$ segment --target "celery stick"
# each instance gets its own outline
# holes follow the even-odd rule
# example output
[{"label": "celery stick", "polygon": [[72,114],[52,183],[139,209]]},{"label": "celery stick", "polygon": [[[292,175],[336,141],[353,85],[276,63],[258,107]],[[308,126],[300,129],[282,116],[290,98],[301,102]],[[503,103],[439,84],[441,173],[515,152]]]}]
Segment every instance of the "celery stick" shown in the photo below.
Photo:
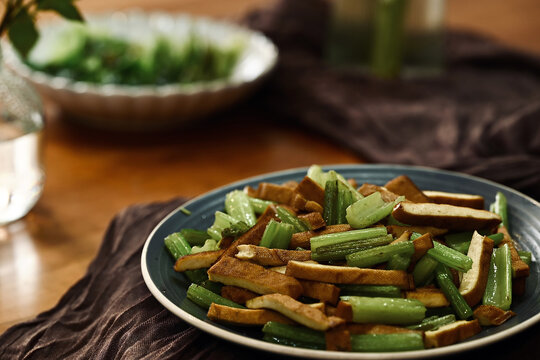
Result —
[{"label": "celery stick", "polygon": [[387,235],[387,229],[384,227],[377,227],[373,228],[365,228],[367,229],[354,230],[336,233],[321,235],[310,238],[311,251],[316,251],[320,247],[329,246],[356,240],[360,240],[378,237]]},{"label": "celery stick", "polygon": [[229,227],[238,220],[227,214],[220,211],[216,211],[215,214],[214,221],[213,225],[209,228],[207,230],[208,235],[213,239],[217,241],[221,240],[223,230]]},{"label": "celery stick", "polygon": [[325,347],[326,343],[324,332],[315,330],[302,326],[291,325],[270,321],[265,324],[262,329],[264,334],[281,338],[284,338],[302,343],[315,345]]},{"label": "celery stick", "polygon": [[412,232],[409,238],[410,241],[413,241],[422,236],[423,236],[423,234],[416,232]]},{"label": "celery stick", "polygon": [[[445,235],[445,241],[449,247],[464,254],[467,254],[470,244],[473,233],[471,232],[464,232],[460,233]],[[494,241],[494,245],[496,246],[503,240],[504,236],[502,233],[495,233],[497,234],[486,235]]]},{"label": "celery stick", "polygon": [[495,201],[493,204],[493,212],[497,214],[501,217],[502,220],[500,226],[504,226],[509,232],[509,226],[507,208],[507,200],[505,195],[501,192],[497,192],[496,194]]},{"label": "celery stick", "polygon": [[346,214],[346,210],[354,201],[353,195],[349,189],[340,181],[338,183],[338,192],[336,208],[337,216],[337,224],[347,224]]},{"label": "celery stick", "polygon": [[483,299],[483,304],[496,306],[504,310],[509,310],[512,302],[512,279],[511,256],[510,249],[507,243],[502,246],[494,250],[491,261],[487,284]]},{"label": "celery stick", "polygon": [[310,230],[309,226],[294,215],[286,209],[278,205],[277,210],[277,214],[280,220],[284,223],[286,223],[292,225],[294,230],[294,233],[301,232],[309,231]]},{"label": "celery stick", "polygon": [[187,228],[185,229],[180,230],[180,234],[184,237],[191,247],[192,246],[203,246],[205,242],[209,237],[207,231],[192,229]]},{"label": "celery stick", "polygon": [[384,324],[407,325],[417,323],[424,319],[426,310],[424,305],[420,301],[416,300],[397,298],[373,297],[349,296],[341,296],[341,300],[351,304],[353,312],[353,322],[362,323],[375,323]]},{"label": "celery stick", "polygon": [[191,284],[188,289],[186,295],[187,298],[203,308],[208,309],[212,303],[237,308],[246,308],[228,299],[224,298],[209,290],[201,286],[195,284]]},{"label": "celery stick", "polygon": [[[179,257],[191,254],[191,247],[185,238],[182,232],[177,232],[169,235],[164,239],[165,245],[175,262]],[[184,272],[185,276],[193,283],[199,284],[208,279],[208,277],[205,269],[199,269],[197,270],[190,270]]]},{"label": "celery stick", "polygon": [[374,192],[374,193],[362,199],[355,202],[347,208],[347,213],[346,217],[349,224],[354,228],[364,228],[373,224],[381,220],[391,214],[393,207],[398,203],[404,200],[404,196],[401,196],[393,202],[387,203],[383,201],[380,192]]},{"label": "celery stick", "polygon": [[452,277],[449,270],[444,264],[440,263],[436,269],[436,277],[439,287],[443,292],[450,303],[455,312],[460,319],[464,320],[472,316],[473,314],[472,310],[463,297],[459,292],[452,280]]},{"label": "celery stick", "polygon": [[441,317],[437,316],[433,316],[424,319],[421,323],[413,325],[407,326],[408,329],[415,330],[426,331],[430,330],[434,330],[442,326],[456,321],[456,318],[454,314],[442,316]]},{"label": "celery stick", "polygon": [[338,224],[338,207],[337,209],[338,201],[338,180],[328,180],[325,185],[323,217],[327,225],[334,225]]},{"label": "celery stick", "polygon": [[262,237],[260,244],[260,246],[271,248],[287,249],[289,245],[294,229],[292,225],[284,223],[278,222],[272,219],[267,225]]},{"label": "celery stick", "polygon": [[247,195],[242,191],[238,190],[234,190],[226,195],[225,202],[225,206],[226,212],[238,221],[243,221],[250,227],[254,226],[256,222],[256,217],[254,211],[251,206]]},{"label": "celery stick", "polygon": [[357,334],[351,335],[351,350],[354,352],[393,352],[419,350],[424,349],[424,344],[422,335],[418,333],[392,333],[390,334]]},{"label": "celery stick", "polygon": [[472,259],[469,257],[451,248],[434,241],[433,244],[433,248],[428,250],[427,253],[439,262],[444,264],[450,267],[462,272],[466,272],[471,269],[472,265]]},{"label": "celery stick", "polygon": [[315,251],[312,250],[312,259],[318,261],[344,260],[347,255],[363,250],[380,246],[390,244],[393,240],[392,234],[386,234],[388,235],[373,238],[354,240],[337,244],[317,247]]},{"label": "celery stick", "polygon": [[387,261],[394,255],[398,254],[408,256],[410,257],[414,252],[414,244],[409,241],[397,243],[388,245],[386,245],[360,251],[346,256],[348,266],[365,267],[369,267],[376,264]]},{"label": "celery stick", "polygon": [[435,270],[439,262],[427,254],[426,254],[417,262],[413,271],[413,276],[414,282],[416,287],[424,286],[430,283],[433,279],[435,275]]},{"label": "celery stick", "polygon": [[520,256],[521,260],[525,262],[526,264],[530,266],[532,261],[532,253],[528,251],[524,251],[518,250],[518,255]]},{"label": "celery stick", "polygon": [[343,296],[349,295],[350,296],[357,296],[378,297],[401,298],[402,294],[400,287],[389,285],[369,285],[347,284],[340,284],[337,286],[341,289],[339,293]]},{"label": "celery stick", "polygon": [[494,245],[497,246],[501,243],[500,242],[504,239],[504,234],[502,233],[494,233],[496,234],[487,235],[487,237],[488,237],[494,241]]},{"label": "celery stick", "polygon": [[265,341],[276,344],[293,347],[300,348],[304,348],[316,350],[325,350],[326,345],[315,344],[306,342],[293,340],[286,338],[271,335],[267,334],[264,334],[262,339]]},{"label": "celery stick", "polygon": [[268,206],[275,204],[275,202],[267,200],[264,200],[256,198],[250,197],[248,195],[248,198],[249,202],[255,213],[261,214],[265,211]]},{"label": "celery stick", "polygon": [[353,197],[356,200],[362,199],[363,197],[342,175],[333,170],[328,171],[330,172],[325,173],[319,165],[312,165],[307,172],[307,176],[317,182],[320,186],[324,188],[327,181],[330,180],[339,180],[350,190]]},{"label": "celery stick", "polygon": [[411,256],[397,254],[392,256],[391,256],[387,264],[386,269],[391,270],[407,270],[410,264],[411,260]]}]

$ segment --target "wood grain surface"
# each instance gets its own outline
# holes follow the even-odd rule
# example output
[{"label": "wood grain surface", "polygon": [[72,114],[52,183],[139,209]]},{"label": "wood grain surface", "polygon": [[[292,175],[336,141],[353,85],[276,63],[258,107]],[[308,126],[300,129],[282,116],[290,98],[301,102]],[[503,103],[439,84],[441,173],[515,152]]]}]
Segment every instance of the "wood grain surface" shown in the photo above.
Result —
[{"label": "wood grain surface", "polygon": [[[0,229],[0,333],[14,324],[31,318],[53,306],[73,283],[81,277],[98,249],[103,233],[114,214],[130,204],[165,200],[179,196],[192,197],[227,183],[258,174],[316,163],[322,164],[363,162],[360,157],[318,135],[284,124],[277,125],[270,119],[239,119],[221,121],[219,116],[173,133],[141,135],[125,135],[105,133],[76,126],[64,119],[52,103],[47,103],[45,158],[47,177],[45,189],[39,202],[26,218]],[[540,53],[540,2],[536,0],[453,0],[448,2],[447,22],[450,27],[468,28],[494,37],[516,48]],[[137,7],[142,9],[181,12],[224,18],[237,19],[251,9],[272,4],[269,0],[83,0],[78,3],[84,12],[113,10]]]}]

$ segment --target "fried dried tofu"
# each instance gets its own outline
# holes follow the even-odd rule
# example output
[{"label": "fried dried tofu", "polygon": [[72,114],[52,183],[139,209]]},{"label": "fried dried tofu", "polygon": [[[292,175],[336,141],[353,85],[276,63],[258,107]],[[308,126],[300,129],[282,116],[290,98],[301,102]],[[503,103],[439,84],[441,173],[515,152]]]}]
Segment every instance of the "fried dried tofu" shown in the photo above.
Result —
[{"label": "fried dried tofu", "polygon": [[438,191],[428,191],[424,190],[423,193],[434,202],[440,204],[446,204],[458,206],[467,207],[478,209],[484,209],[484,198],[479,195],[466,194],[458,193],[453,193]]},{"label": "fried dried tofu", "polygon": [[394,237],[398,237],[402,235],[402,233],[406,231],[419,233],[422,234],[430,233],[434,237],[446,234],[449,230],[445,229],[428,226],[411,226],[391,225],[386,226],[388,233],[392,234]]},{"label": "fried dried tofu", "polygon": [[426,348],[430,348],[446,346],[459,342],[475,335],[481,331],[481,327],[477,319],[469,321],[461,320],[445,325],[435,330],[426,331],[424,334],[424,343]]},{"label": "fried dried tofu", "polygon": [[289,296],[281,294],[268,294],[249,300],[246,304],[247,307],[251,309],[257,309],[264,308],[274,310],[299,323],[305,326],[315,330],[325,331],[330,328],[337,326],[344,322],[343,319],[332,317],[328,317],[321,311],[298,301]]},{"label": "fried dried tofu", "polygon": [[430,203],[402,202],[395,206],[392,212],[392,216],[400,222],[412,225],[428,226],[432,226],[440,228],[465,231],[472,231],[478,229],[492,228],[498,225],[501,221],[500,216],[488,211],[450,205]]},{"label": "fried dried tofu", "polygon": [[322,282],[306,280],[299,280],[303,288],[303,295],[311,298],[319,300],[325,303],[336,304],[339,299],[340,289],[336,286],[332,284]]},{"label": "fried dried tofu", "polygon": [[294,321],[274,311],[265,309],[243,309],[230,307],[213,303],[212,303],[208,311],[207,316],[211,320],[237,325],[252,326],[261,326],[265,324],[269,321],[279,322],[285,324],[294,324]]},{"label": "fried dried tofu", "polygon": [[513,278],[520,278],[529,276],[530,270],[529,266],[521,259],[518,253],[513,240],[510,236],[508,231],[505,226],[500,226],[497,231],[500,233],[503,233],[504,237],[498,246],[503,246],[504,244],[508,244],[511,253],[511,257]]},{"label": "fried dried tofu", "polygon": [[428,203],[433,201],[423,193],[414,183],[409,177],[405,175],[401,175],[391,180],[384,185],[385,188],[391,192],[396,194],[405,196],[407,200],[417,203]]},{"label": "fried dried tofu", "polygon": [[294,250],[272,249],[264,247],[252,245],[239,245],[237,248],[238,252],[235,256],[239,259],[250,261],[263,266],[281,266],[286,265],[290,260],[305,261],[311,260],[311,251],[307,250],[302,250],[298,251]]},{"label": "fried dried tofu", "polygon": [[484,294],[487,283],[492,253],[493,253],[494,243],[490,238],[481,235],[475,231],[472,237],[467,256],[473,260],[472,268],[463,274],[459,287],[459,291],[467,303],[472,307],[479,303],[481,301]]},{"label": "fried dried tofu", "polygon": [[306,200],[310,201],[314,201],[320,205],[324,205],[324,190],[319,184],[309,177],[305,176],[303,180],[299,183],[295,189],[295,193],[296,192],[303,196]]},{"label": "fried dried tofu", "polygon": [[267,294],[276,293],[285,294],[295,298],[299,297],[303,291],[302,286],[299,281],[292,277],[269,270],[259,265],[227,256],[222,258],[207,271],[210,280],[220,282],[226,285],[232,285],[247,289],[259,294]]},{"label": "fried dried tofu", "polygon": [[351,351],[351,341],[350,332],[343,326],[339,326],[339,327],[326,331],[325,334],[326,350],[335,351]]},{"label": "fried dried tofu", "polygon": [[496,326],[500,325],[506,321],[510,318],[516,315],[516,313],[510,310],[506,311],[499,308],[495,306],[489,305],[480,305],[474,310],[473,315],[475,319],[477,319],[482,326]]},{"label": "fried dried tofu", "polygon": [[398,270],[379,270],[375,269],[328,265],[314,264],[294,261],[290,261],[287,265],[286,274],[296,278],[338,284],[358,284],[381,285],[392,285],[397,286],[403,289],[414,289],[414,282],[411,275],[404,271]]},{"label": "fried dried tofu", "polygon": [[235,286],[226,285],[221,288],[221,296],[235,302],[239,304],[245,304],[246,300],[247,301],[260,295],[249,290]]},{"label": "fried dried tofu", "polygon": [[260,183],[257,191],[258,195],[257,197],[264,200],[268,200],[273,201],[279,204],[289,204],[293,198],[294,191],[291,187],[284,185],[279,185],[271,183],[262,182]]},{"label": "fried dried tofu", "polygon": [[368,196],[374,193],[375,192],[380,192],[382,200],[386,202],[392,202],[396,200],[396,199],[400,196],[388,190],[387,188],[375,185],[374,184],[364,183],[358,190],[358,192],[364,196]]},{"label": "fried dried tofu", "polygon": [[306,223],[310,226],[311,230],[317,230],[325,227],[326,223],[322,216],[320,212],[310,212],[310,213],[298,215],[298,218]]},{"label": "fried dried tofu", "polygon": [[444,294],[441,290],[434,288],[427,287],[423,288],[418,288],[413,291],[405,291],[405,298],[410,299],[414,299],[418,300],[423,303],[426,308],[433,308],[450,306],[450,302],[449,302]]},{"label": "fried dried tofu", "polygon": [[224,252],[224,250],[219,250],[217,251],[209,251],[186,255],[181,257],[176,260],[174,267],[174,271],[182,272],[188,270],[194,270],[199,269],[208,268],[214,264]]}]

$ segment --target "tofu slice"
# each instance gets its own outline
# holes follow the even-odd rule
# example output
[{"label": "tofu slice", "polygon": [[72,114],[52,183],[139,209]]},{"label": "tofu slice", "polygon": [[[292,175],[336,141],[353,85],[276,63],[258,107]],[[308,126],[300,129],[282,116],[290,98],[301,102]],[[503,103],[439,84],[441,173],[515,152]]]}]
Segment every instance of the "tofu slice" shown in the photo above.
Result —
[{"label": "tofu slice", "polygon": [[220,282],[226,285],[231,285],[236,286],[250,290],[258,294],[264,294],[279,293],[288,295],[294,298],[299,297],[303,291],[302,286],[299,281],[292,277],[269,270],[259,265],[227,256],[222,258],[208,270],[208,275],[210,280]]},{"label": "tofu slice", "polygon": [[303,295],[311,298],[319,300],[325,303],[329,303],[334,305],[339,301],[340,288],[332,284],[322,282],[306,280],[299,280],[302,285],[303,289]]},{"label": "tofu slice", "polygon": [[319,212],[310,212],[310,213],[299,215],[298,216],[299,219],[309,224],[311,230],[316,230],[324,228],[326,225],[326,223],[322,216],[323,215]]},{"label": "tofu slice", "polygon": [[401,222],[412,225],[429,226],[454,230],[469,231],[496,227],[501,222],[501,218],[497,214],[487,211],[451,205],[430,203],[423,203],[401,202],[394,207],[392,214],[395,219]]},{"label": "tofu slice", "polygon": [[269,321],[273,321],[285,324],[294,324],[294,321],[274,311],[263,309],[243,309],[230,307],[212,303],[208,311],[207,315],[210,320],[236,325],[251,326],[261,326],[265,324]]},{"label": "tofu slice", "polygon": [[472,268],[463,275],[460,282],[459,291],[469,305],[469,306],[473,307],[481,301],[484,294],[487,282],[490,266],[491,257],[493,252],[494,242],[490,238],[481,235],[475,231],[472,238],[467,255],[473,260]]},{"label": "tofu slice", "polygon": [[220,250],[216,251],[209,251],[186,255],[181,257],[177,259],[174,266],[174,270],[178,272],[182,272],[188,270],[193,270],[207,268],[211,267],[219,258],[224,252],[224,250]]},{"label": "tofu slice", "polygon": [[248,300],[259,296],[259,294],[253,292],[246,289],[234,286],[226,285],[221,288],[221,296],[228,299],[233,301],[239,304],[244,304]]},{"label": "tofu slice", "polygon": [[405,196],[407,200],[417,203],[428,203],[433,201],[423,193],[414,183],[409,177],[405,175],[401,175],[387,182],[384,186],[387,190],[396,194]]},{"label": "tofu slice", "polygon": [[344,323],[343,319],[332,317],[328,317],[321,311],[315,308],[300,302],[286,295],[280,294],[268,294],[252,299],[246,302],[246,306],[251,309],[257,309],[264,308],[274,310],[295,321],[305,326],[315,330],[325,331],[342,323]]},{"label": "tofu slice", "polygon": [[310,200],[322,205],[320,206],[324,205],[324,190],[319,184],[309,177],[305,176],[303,180],[298,184],[295,190],[298,193],[303,196],[306,200]]},{"label": "tofu slice", "polygon": [[311,251],[305,250],[298,251],[294,250],[272,249],[264,247],[252,245],[237,245],[238,252],[236,258],[250,261],[263,266],[282,266],[287,264],[290,260],[305,261],[311,260]]},{"label": "tofu slice", "polygon": [[502,246],[507,243],[510,249],[512,265],[513,278],[519,278],[528,277],[530,273],[530,267],[520,258],[516,248],[514,242],[505,226],[500,226],[497,231],[500,233],[503,233],[504,237],[498,247]]},{"label": "tofu slice", "polygon": [[315,264],[295,261],[290,261],[287,265],[286,274],[295,278],[308,280],[319,281],[336,284],[359,284],[382,285],[394,285],[406,290],[414,288],[414,282],[411,275],[404,271],[398,270],[383,270],[363,268]]},{"label": "tofu slice", "polygon": [[478,209],[484,209],[484,198],[479,195],[468,194],[458,193],[453,193],[438,191],[430,191],[424,190],[423,193],[434,202],[440,204],[446,204],[458,206],[467,207]]},{"label": "tofu slice", "polygon": [[423,235],[429,233],[434,237],[446,234],[449,231],[446,229],[438,228],[430,226],[408,226],[392,225],[388,225],[387,228],[388,233],[392,234],[394,237],[398,237],[402,235],[406,231],[419,233]]},{"label": "tofu slice", "polygon": [[475,335],[481,331],[481,327],[477,319],[469,321],[463,320],[458,321],[442,326],[436,330],[432,330],[424,332],[424,343],[426,348],[432,348],[446,346],[459,342]]},{"label": "tofu slice", "polygon": [[489,305],[480,305],[474,310],[473,315],[476,320],[477,318],[481,326],[487,326],[500,325],[506,321],[510,318],[516,315],[516,313],[510,310],[506,311],[499,308],[495,306]]},{"label": "tofu slice", "polygon": [[405,292],[405,298],[410,299],[414,299],[418,300],[423,303],[426,308],[433,308],[450,306],[450,302],[449,302],[444,294],[441,290],[434,288],[418,288],[414,291],[409,291]]}]

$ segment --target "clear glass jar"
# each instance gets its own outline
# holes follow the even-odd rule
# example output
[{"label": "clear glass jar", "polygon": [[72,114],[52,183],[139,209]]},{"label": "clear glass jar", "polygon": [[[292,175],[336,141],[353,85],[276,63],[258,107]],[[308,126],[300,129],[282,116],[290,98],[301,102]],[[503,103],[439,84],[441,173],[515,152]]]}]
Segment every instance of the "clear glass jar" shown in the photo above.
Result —
[{"label": "clear glass jar", "polygon": [[28,213],[40,197],[43,187],[45,175],[43,163],[42,141],[43,123],[43,107],[38,94],[26,81],[14,73],[5,66],[0,48],[0,225],[9,223],[19,219]]}]

